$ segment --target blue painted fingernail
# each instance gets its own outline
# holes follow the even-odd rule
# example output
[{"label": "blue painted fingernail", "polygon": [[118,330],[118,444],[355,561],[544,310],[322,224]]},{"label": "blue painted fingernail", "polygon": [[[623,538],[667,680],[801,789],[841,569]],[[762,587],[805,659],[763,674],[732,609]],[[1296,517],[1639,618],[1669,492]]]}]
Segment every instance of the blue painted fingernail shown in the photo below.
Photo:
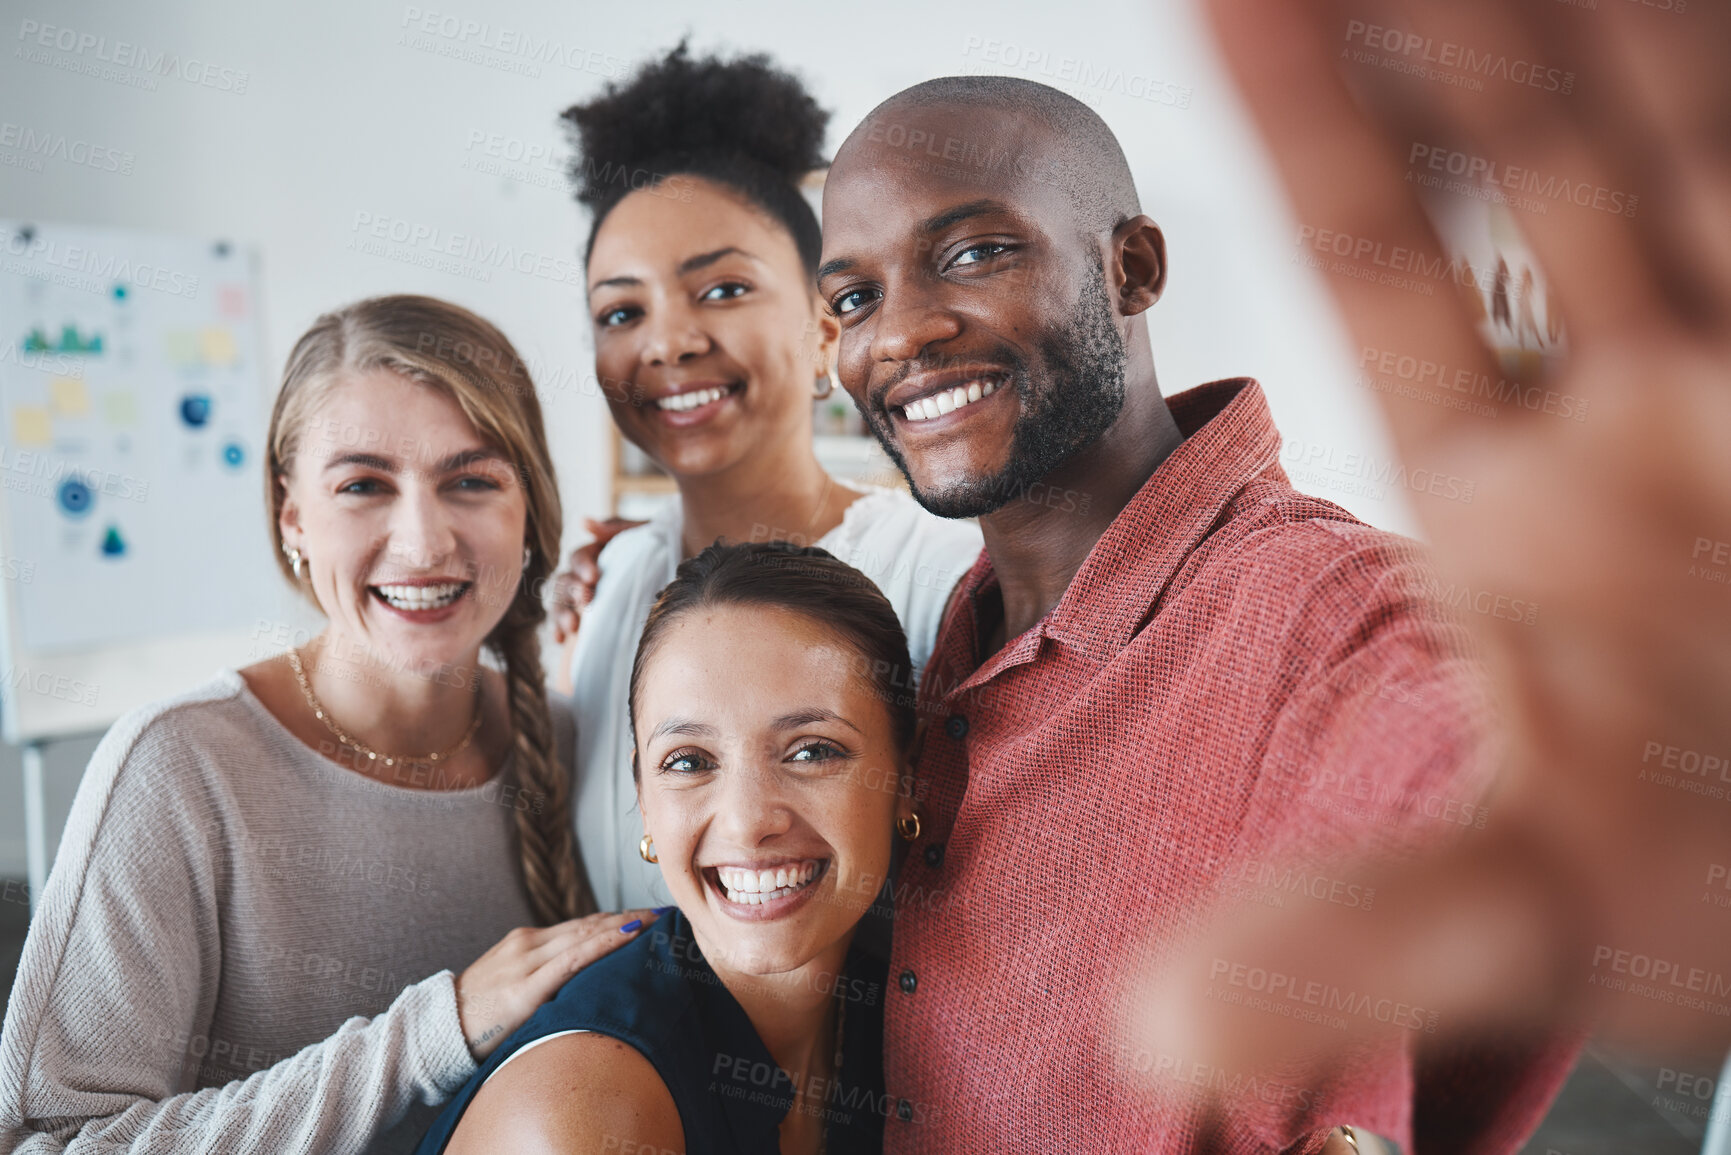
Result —
[{"label": "blue painted fingernail", "polygon": [[643,924],[642,919],[634,919],[619,928],[621,933],[629,933],[640,928]]},{"label": "blue painted fingernail", "polygon": [[667,914],[677,909],[677,905],[669,905],[656,908],[651,912],[659,916]]}]

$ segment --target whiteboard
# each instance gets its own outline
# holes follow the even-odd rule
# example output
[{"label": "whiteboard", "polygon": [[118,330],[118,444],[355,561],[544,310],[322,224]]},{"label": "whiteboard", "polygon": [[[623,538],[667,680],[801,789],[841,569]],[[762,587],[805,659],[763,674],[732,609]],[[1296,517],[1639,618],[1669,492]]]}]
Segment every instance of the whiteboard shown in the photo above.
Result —
[{"label": "whiteboard", "polygon": [[265,606],[276,608],[281,581],[271,559],[261,472],[266,393],[258,322],[257,257],[231,244],[86,227],[0,221],[0,633],[0,709],[6,741],[19,742],[104,728],[124,712],[202,682],[221,666],[245,664]]}]

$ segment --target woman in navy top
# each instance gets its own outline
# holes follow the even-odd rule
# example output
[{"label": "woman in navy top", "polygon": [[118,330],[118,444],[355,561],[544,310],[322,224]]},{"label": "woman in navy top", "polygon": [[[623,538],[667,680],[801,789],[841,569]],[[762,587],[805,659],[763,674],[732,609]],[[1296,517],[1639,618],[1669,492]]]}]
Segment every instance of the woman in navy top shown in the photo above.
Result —
[{"label": "woman in navy top", "polygon": [[881,1037],[885,971],[880,928],[861,927],[891,872],[895,833],[909,840],[919,832],[906,758],[915,729],[906,640],[888,601],[867,578],[822,550],[767,542],[709,548],[685,563],[657,600],[639,641],[629,692],[645,857],[656,862],[679,909],[622,950],[583,971],[498,1049],[448,1106],[421,1145],[420,1155],[589,1151],[827,1155],[880,1150],[887,1099],[882,1088]]},{"label": "woman in navy top", "polygon": [[[778,1128],[794,1104],[796,1087],[766,1049],[751,1022],[696,947],[689,921],[677,913],[658,921],[639,939],[583,971],[497,1050],[443,1112],[421,1144],[420,1155],[441,1153],[476,1092],[505,1061],[542,1043],[575,1032],[595,1032],[627,1043],[651,1061],[678,1108],[688,1153],[778,1151]],[[847,1001],[841,1072],[822,1093],[831,1154],[881,1151],[884,1101],[881,1061],[881,1006],[886,968],[883,958],[860,947],[853,951],[836,996]]]}]

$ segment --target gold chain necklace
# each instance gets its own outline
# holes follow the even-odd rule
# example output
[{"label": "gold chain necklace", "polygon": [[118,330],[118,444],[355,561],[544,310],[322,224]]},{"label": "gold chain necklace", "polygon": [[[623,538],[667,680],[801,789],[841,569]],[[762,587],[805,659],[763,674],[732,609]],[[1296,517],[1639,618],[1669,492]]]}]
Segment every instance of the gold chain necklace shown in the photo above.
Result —
[{"label": "gold chain necklace", "polygon": [[393,767],[400,763],[436,763],[449,760],[468,747],[478,730],[482,720],[480,679],[476,679],[474,717],[461,740],[447,750],[418,756],[388,755],[382,754],[356,739],[338,726],[312,690],[297,648],[291,647],[286,653],[304,698],[315,715],[341,743],[366,756],[369,761],[380,763],[386,767]]}]

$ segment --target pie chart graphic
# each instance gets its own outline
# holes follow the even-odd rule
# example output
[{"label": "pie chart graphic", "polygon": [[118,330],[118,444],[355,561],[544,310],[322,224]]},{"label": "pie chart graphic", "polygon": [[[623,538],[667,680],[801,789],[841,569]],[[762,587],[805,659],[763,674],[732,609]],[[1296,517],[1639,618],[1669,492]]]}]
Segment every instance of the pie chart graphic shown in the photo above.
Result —
[{"label": "pie chart graphic", "polygon": [[210,418],[212,405],[209,397],[202,394],[187,394],[181,401],[179,410],[181,419],[188,427],[196,429],[205,426]]},{"label": "pie chart graphic", "polygon": [[89,512],[94,500],[94,495],[87,484],[77,477],[66,478],[57,491],[57,500],[60,508],[67,516],[80,517]]}]

